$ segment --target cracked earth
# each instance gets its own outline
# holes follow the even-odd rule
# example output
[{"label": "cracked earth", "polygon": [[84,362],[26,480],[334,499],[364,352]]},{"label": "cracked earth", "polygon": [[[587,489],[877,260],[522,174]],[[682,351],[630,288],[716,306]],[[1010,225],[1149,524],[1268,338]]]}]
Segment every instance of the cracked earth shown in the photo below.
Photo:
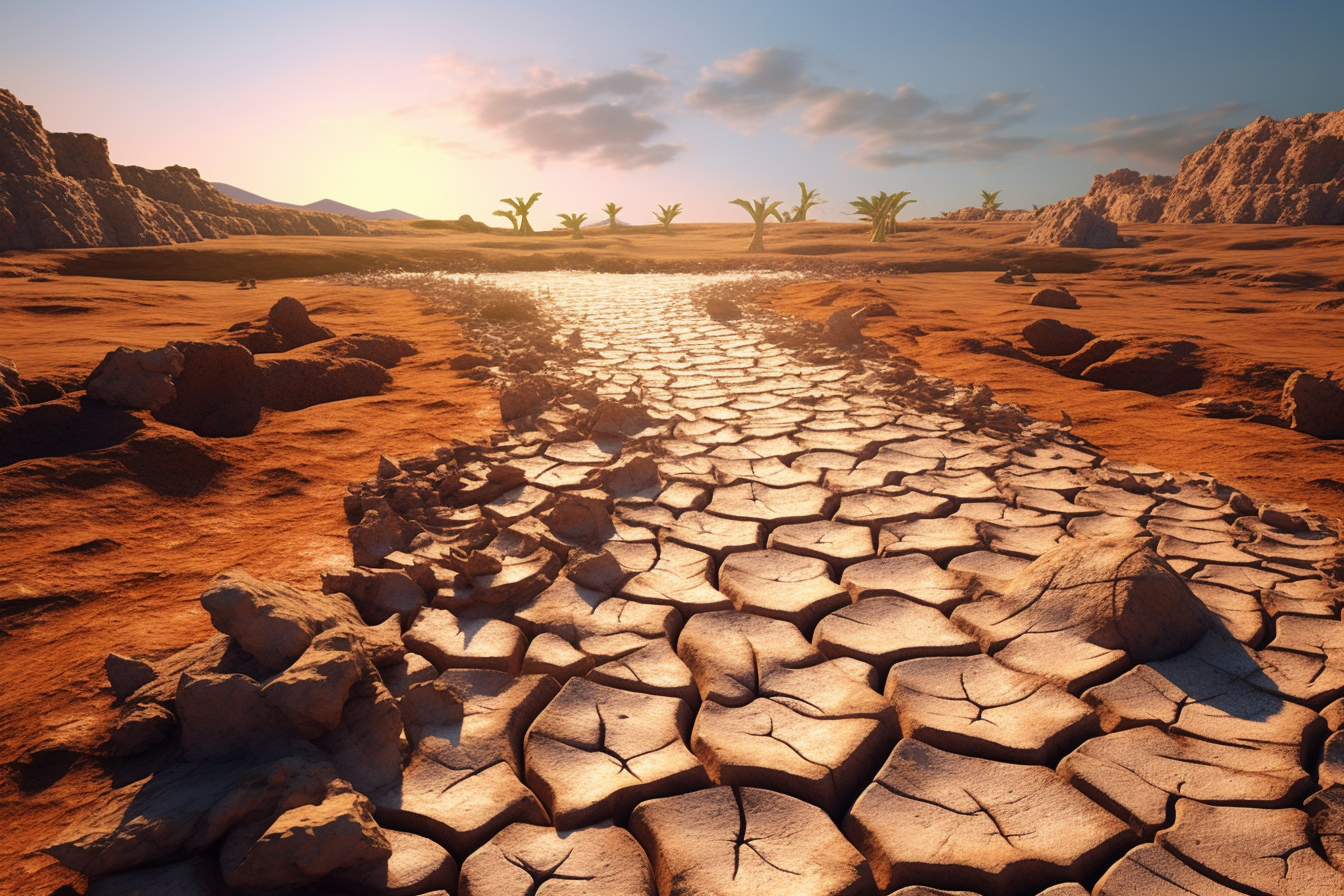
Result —
[{"label": "cracked earth", "polygon": [[103,816],[79,820],[50,852],[94,881],[88,895],[151,892],[558,894],[1080,894],[1344,894],[1344,648],[1338,536],[1321,516],[1258,504],[1208,477],[1111,462],[1067,431],[996,403],[986,390],[929,377],[861,338],[862,318],[836,319],[828,329],[784,320],[730,298],[777,281],[689,276],[564,275],[485,275],[494,287],[539,294],[542,313],[482,313],[480,282],[439,275],[388,275],[374,282],[413,288],[467,320],[482,354],[452,361],[498,383],[506,429],[488,444],[451,443],[421,457],[388,458],[346,498],[354,563],[302,592],[236,571],[221,576],[202,599],[220,634],[168,659],[109,658],[109,677],[124,706],[116,733],[127,761],[158,743],[176,744],[173,764],[112,793]]}]

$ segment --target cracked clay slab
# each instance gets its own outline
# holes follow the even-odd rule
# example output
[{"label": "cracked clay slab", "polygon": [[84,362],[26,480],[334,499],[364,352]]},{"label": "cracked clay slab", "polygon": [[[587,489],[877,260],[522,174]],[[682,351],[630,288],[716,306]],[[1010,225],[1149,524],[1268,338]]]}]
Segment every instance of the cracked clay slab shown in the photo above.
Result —
[{"label": "cracked clay slab", "polygon": [[773,893],[794,896],[875,896],[878,892],[863,856],[843,837],[823,810],[793,797],[755,788],[725,786],[643,803],[633,812],[630,828],[652,859],[659,896],[699,896],[716,893],[725,896],[766,896]]},{"label": "cracked clay slab", "polygon": [[846,835],[868,859],[878,885],[886,891],[918,882],[948,889],[967,889],[989,896],[1029,896],[1052,884],[1085,879],[1098,873],[1135,841],[1127,825],[1071,787],[1051,769],[955,755],[908,738],[899,743],[873,783],[861,795],[843,822]]}]

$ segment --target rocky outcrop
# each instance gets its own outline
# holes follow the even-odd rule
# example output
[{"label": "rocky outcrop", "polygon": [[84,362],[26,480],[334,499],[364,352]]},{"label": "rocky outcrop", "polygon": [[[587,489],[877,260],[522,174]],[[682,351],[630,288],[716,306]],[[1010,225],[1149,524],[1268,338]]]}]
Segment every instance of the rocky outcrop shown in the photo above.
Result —
[{"label": "rocky outcrop", "polygon": [[1285,385],[1281,401],[1283,415],[1293,429],[1326,439],[1344,438],[1344,391],[1329,373],[1324,378],[1302,371],[1297,371],[1290,376]]},{"label": "rocky outcrop", "polygon": [[1083,201],[1088,207],[1112,221],[1120,223],[1155,223],[1160,220],[1171,191],[1173,177],[1160,175],[1143,175],[1126,167],[1107,174],[1094,176],[1092,184]]},{"label": "rocky outcrop", "polygon": [[0,89],[0,250],[160,245],[239,235],[359,235],[371,232],[365,223],[345,216],[248,205],[229,199],[201,178],[196,170],[177,166],[156,170],[112,164],[106,139],[90,134],[46,132],[36,110],[19,102],[10,91]]},{"label": "rocky outcrop", "polygon": [[977,206],[969,206],[953,211],[943,212],[939,220],[959,222],[977,222],[982,221],[1011,222],[1032,221],[1036,216],[1039,210],[1009,209],[987,209]]},{"label": "rocky outcrop", "polygon": [[1037,216],[1035,225],[1026,239],[1027,244],[1076,248],[1106,249],[1123,247],[1125,243],[1120,237],[1115,223],[1094,210],[1079,198],[1073,198],[1045,207]]},{"label": "rocky outcrop", "polygon": [[1278,121],[1263,115],[1243,128],[1224,130],[1212,143],[1185,157],[1176,176],[1142,175],[1126,168],[1095,177],[1088,193],[1081,199],[1088,207],[1116,222],[1205,223],[1243,223],[1300,225],[1344,223],[1344,109]]},{"label": "rocky outcrop", "polygon": [[182,353],[171,345],[151,351],[138,351],[120,347],[108,353],[89,377],[85,387],[88,395],[115,406],[154,410],[175,398],[176,390],[172,377],[182,372],[184,360]]}]

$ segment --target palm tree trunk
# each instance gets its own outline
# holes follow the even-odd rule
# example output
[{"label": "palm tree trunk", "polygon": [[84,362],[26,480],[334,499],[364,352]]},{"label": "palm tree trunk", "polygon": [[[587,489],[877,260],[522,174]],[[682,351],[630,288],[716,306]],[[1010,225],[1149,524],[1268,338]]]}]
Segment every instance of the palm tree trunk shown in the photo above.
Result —
[{"label": "palm tree trunk", "polygon": [[753,237],[751,242],[746,251],[749,252],[764,252],[763,236],[764,228],[764,220],[756,223]]}]

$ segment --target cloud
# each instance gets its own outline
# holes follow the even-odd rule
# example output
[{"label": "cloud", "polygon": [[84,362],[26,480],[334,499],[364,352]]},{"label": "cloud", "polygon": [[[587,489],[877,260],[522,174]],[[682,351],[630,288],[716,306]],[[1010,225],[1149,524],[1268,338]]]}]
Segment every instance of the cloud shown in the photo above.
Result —
[{"label": "cloud", "polygon": [[1201,111],[1193,111],[1187,107],[1145,115],[1102,119],[1081,126],[1077,130],[1095,135],[1090,139],[1062,145],[1055,150],[1058,155],[1087,155],[1097,158],[1130,158],[1153,166],[1175,167],[1187,155],[1210,143],[1224,127],[1242,124],[1253,108],[1249,103],[1229,102]]},{"label": "cloud", "polygon": [[882,168],[947,161],[994,161],[1036,148],[1046,142],[1040,138],[1002,133],[1028,119],[1034,110],[1028,92],[995,92],[964,107],[949,107],[905,84],[890,94],[820,84],[806,74],[807,57],[801,51],[778,47],[755,48],[716,62],[701,71],[702,84],[687,94],[686,101],[693,110],[723,118],[746,130],[768,117],[786,114],[797,116],[792,130],[807,139],[850,138],[856,146],[842,158],[861,167]]},{"label": "cloud", "polygon": [[747,123],[781,111],[800,102],[806,102],[816,89],[803,73],[805,58],[800,51],[776,47],[754,49],[714,63],[701,71],[702,85],[688,94],[687,101],[692,109],[737,120],[741,123]]},{"label": "cloud", "polygon": [[515,149],[528,154],[538,166],[550,160],[577,159],[599,166],[628,169],[657,166],[671,161],[685,148],[679,144],[653,141],[669,129],[653,112],[665,106],[666,78],[650,69],[632,67],[597,75],[567,78],[548,68],[531,68],[525,84],[483,89],[472,94],[466,102],[475,126],[498,134]]}]

